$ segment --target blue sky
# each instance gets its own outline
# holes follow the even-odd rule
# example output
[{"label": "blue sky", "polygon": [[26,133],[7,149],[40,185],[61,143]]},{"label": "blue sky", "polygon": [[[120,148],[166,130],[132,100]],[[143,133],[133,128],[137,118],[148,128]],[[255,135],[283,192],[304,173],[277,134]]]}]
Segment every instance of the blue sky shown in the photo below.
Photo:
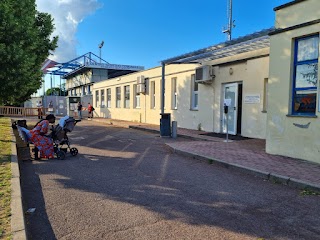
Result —
[{"label": "blue sky", "polygon": [[[159,61],[226,41],[227,37],[222,31],[227,25],[227,5],[230,0],[204,0],[200,1],[186,0],[66,0],[36,0],[39,11],[50,13],[53,17],[56,29],[54,34],[59,36],[59,47],[51,58],[59,62],[65,62],[89,52],[99,55],[99,44],[103,39],[104,45],[101,52],[102,58],[111,63],[144,66],[146,69],[161,65]],[[236,38],[267,28],[274,26],[275,13],[272,8],[292,1],[290,0],[233,0],[233,17],[236,26],[233,30],[232,38]]]},{"label": "blue sky", "polygon": [[[67,61],[91,51],[99,56],[99,44],[103,39],[105,43],[102,49],[102,58],[111,63],[120,64],[140,65],[149,68],[158,66],[161,60],[226,41],[226,34],[222,34],[222,28],[227,26],[227,4],[229,0],[205,0],[199,1],[171,0],[56,0],[37,0],[40,10],[51,13],[55,19],[56,33],[60,38],[69,37],[73,46],[60,44],[60,50],[63,54],[57,53],[56,60]],[[268,0],[264,1],[250,0],[233,0],[233,17],[236,26],[233,30],[233,38],[252,33],[273,26],[275,15],[273,8],[291,1],[289,0]],[[67,23],[71,18],[72,25],[68,27]],[[65,21],[64,25],[56,23]],[[72,52],[70,48],[75,48]]]}]

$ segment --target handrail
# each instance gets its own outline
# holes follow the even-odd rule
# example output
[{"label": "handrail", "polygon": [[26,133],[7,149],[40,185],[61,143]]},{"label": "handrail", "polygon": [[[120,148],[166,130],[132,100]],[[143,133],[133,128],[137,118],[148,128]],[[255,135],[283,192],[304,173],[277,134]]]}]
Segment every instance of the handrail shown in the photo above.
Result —
[{"label": "handrail", "polygon": [[[28,108],[20,107],[4,106],[0,106],[0,116],[18,116],[22,117],[33,116],[38,116],[38,108]],[[45,115],[46,112],[48,112],[48,108],[42,108],[42,115]]]}]

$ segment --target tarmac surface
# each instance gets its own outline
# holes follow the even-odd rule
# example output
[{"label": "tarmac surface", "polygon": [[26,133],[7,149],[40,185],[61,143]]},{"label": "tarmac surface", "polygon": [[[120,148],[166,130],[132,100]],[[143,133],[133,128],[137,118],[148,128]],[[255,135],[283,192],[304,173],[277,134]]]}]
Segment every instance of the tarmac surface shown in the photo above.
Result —
[{"label": "tarmac surface", "polygon": [[[245,140],[237,142],[226,143],[202,135],[198,137],[191,131],[178,128],[178,134],[185,134],[184,138],[162,138],[155,132],[158,126],[135,124],[122,121],[94,119],[94,121],[81,121],[69,135],[72,147],[78,147],[79,153],[76,157],[69,156],[64,160],[24,161],[20,163],[21,181],[24,211],[35,207],[35,212],[25,215],[28,239],[173,239],[320,239],[320,212],[319,195],[302,195],[300,190],[295,188],[303,185],[287,186],[280,184],[284,176],[315,187],[319,186],[319,178],[304,177],[304,172],[310,171],[310,175],[320,175],[319,165],[293,159],[267,155],[263,151],[264,144],[262,140]],[[127,128],[130,124],[132,128],[142,128],[151,132]],[[270,173],[282,175],[273,178]],[[279,165],[272,165],[280,159]],[[288,164],[281,170],[282,164]],[[300,167],[297,171],[294,166]]]}]

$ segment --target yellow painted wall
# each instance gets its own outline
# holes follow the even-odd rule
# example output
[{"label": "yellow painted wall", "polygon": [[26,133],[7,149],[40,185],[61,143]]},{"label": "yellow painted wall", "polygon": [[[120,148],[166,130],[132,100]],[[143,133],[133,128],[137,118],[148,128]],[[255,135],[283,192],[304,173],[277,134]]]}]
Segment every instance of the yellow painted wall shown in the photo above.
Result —
[{"label": "yellow painted wall", "polygon": [[[191,129],[200,129],[210,132],[222,132],[223,102],[221,98],[223,83],[242,82],[243,86],[243,94],[261,94],[261,102],[258,104],[243,104],[242,123],[242,135],[247,137],[260,138],[264,139],[266,134],[266,113],[262,113],[262,106],[264,79],[268,77],[269,48],[258,50],[208,62],[206,64],[214,66],[214,72],[216,76],[212,84],[199,84],[199,105],[198,110],[191,110],[191,75],[195,74],[195,70],[198,64],[179,64],[165,65],[166,82],[165,113],[171,113],[171,121],[177,121],[179,127]],[[161,67],[157,67],[151,69],[95,83],[93,89],[94,105],[96,101],[95,96],[95,91],[103,89],[111,88],[112,99],[111,102],[111,108],[102,108],[95,106],[97,114],[101,117],[126,120],[147,123],[156,124],[160,124],[161,101],[160,103],[161,87]],[[151,101],[150,92],[147,94],[141,94],[141,109],[134,109],[133,86],[140,74],[149,79],[149,92],[151,83],[155,81],[156,91],[156,105],[155,109],[151,109]],[[171,84],[172,78],[177,78],[178,107],[176,110],[172,109],[172,93]],[[130,84],[130,109],[123,108],[123,87]],[[115,88],[119,86],[122,88],[122,104],[121,108],[115,108]],[[234,72],[231,76],[229,72],[230,66]]]},{"label": "yellow painted wall", "polygon": [[318,0],[306,0],[308,1],[303,1],[299,2],[287,7],[283,8],[280,9],[276,11],[276,17],[275,26],[277,29],[280,28],[286,28],[297,25],[303,23],[309,22],[320,18],[320,1]]},{"label": "yellow painted wall", "polygon": [[[269,85],[269,97],[267,125],[266,152],[273,154],[277,154],[311,161],[320,163],[320,114],[317,105],[316,117],[308,117],[286,116],[290,114],[291,100],[294,48],[294,39],[300,37],[312,34],[319,34],[320,25],[319,23],[295,29],[271,36],[270,62]],[[292,26],[296,24],[300,24],[306,21],[314,20],[320,18],[320,1],[316,0],[307,0],[280,10],[276,14],[277,18],[276,21],[283,26]],[[310,123],[308,128],[298,128],[294,124],[306,125]],[[318,98],[317,103],[319,104],[319,80],[318,83]]]}]

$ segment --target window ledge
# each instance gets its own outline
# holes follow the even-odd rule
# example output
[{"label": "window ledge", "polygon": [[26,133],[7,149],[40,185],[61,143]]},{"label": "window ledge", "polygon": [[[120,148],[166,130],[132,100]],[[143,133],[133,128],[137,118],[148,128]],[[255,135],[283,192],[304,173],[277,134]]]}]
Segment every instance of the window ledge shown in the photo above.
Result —
[{"label": "window ledge", "polygon": [[198,111],[198,109],[191,108],[190,111]]},{"label": "window ledge", "polygon": [[263,113],[267,113],[267,111],[265,110],[260,111]]},{"label": "window ledge", "polygon": [[285,116],[290,117],[305,118],[317,118],[317,116],[315,115],[296,115],[288,114]]}]

